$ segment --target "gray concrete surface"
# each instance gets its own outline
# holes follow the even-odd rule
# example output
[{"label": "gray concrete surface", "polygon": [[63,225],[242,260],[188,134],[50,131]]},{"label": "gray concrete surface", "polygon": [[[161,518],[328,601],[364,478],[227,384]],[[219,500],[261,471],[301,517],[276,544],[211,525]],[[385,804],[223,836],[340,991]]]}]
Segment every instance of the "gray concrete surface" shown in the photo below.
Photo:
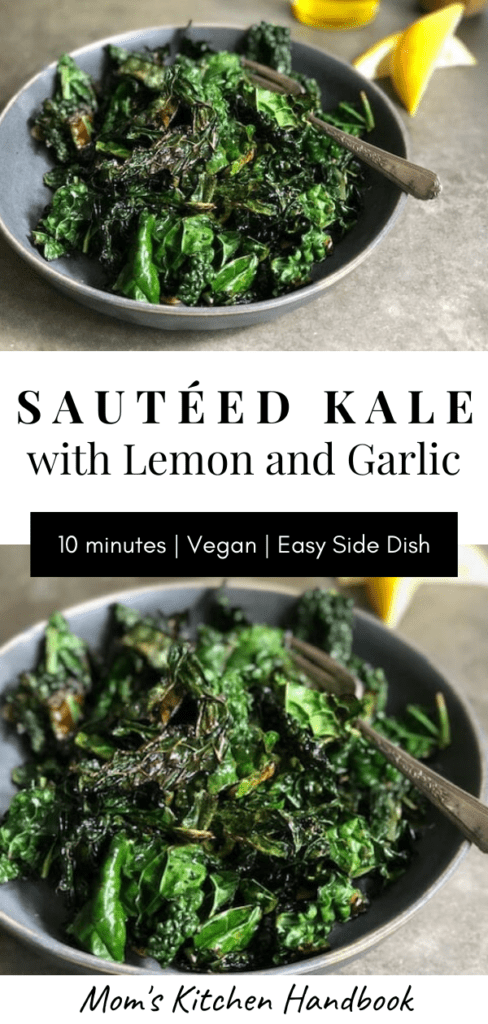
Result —
[{"label": "gray concrete surface", "polygon": [[[79,349],[92,351],[145,349],[218,350],[479,350],[485,347],[488,300],[486,282],[486,183],[488,176],[485,121],[488,96],[488,13],[462,23],[457,33],[478,58],[478,65],[435,72],[415,119],[396,103],[410,134],[412,159],[437,171],[444,185],[441,197],[431,205],[410,200],[390,234],[365,263],[317,301],[272,323],[234,331],[198,332],[164,332],[128,325],[92,312],[57,294],[0,239],[0,349],[10,351]],[[160,24],[184,24],[190,19],[201,22],[248,24],[261,18],[290,25],[294,38],[312,44],[349,61],[381,37],[405,27],[421,13],[414,0],[383,0],[376,22],[358,31],[327,32],[306,28],[293,19],[287,0],[249,0],[243,8],[222,0],[140,0],[25,0],[15,5],[4,0],[0,7],[3,60],[0,71],[0,107],[7,101],[26,80],[63,52],[119,32]],[[387,81],[383,87],[392,95]]]},{"label": "gray concrete surface", "polygon": [[[352,976],[401,975],[484,975],[488,973],[488,859],[475,848],[471,848],[459,867],[440,892],[399,931],[359,960],[336,973]],[[418,589],[399,627],[399,632],[427,654],[439,670],[445,672],[469,702],[484,732],[488,735],[488,588],[451,584],[432,584]],[[29,578],[28,547],[0,547],[0,643],[56,608],[63,608],[88,598],[135,586],[155,583],[155,578]],[[0,930],[0,974],[71,974]],[[298,589],[332,582],[322,577],[259,578],[260,582],[282,583]]]}]

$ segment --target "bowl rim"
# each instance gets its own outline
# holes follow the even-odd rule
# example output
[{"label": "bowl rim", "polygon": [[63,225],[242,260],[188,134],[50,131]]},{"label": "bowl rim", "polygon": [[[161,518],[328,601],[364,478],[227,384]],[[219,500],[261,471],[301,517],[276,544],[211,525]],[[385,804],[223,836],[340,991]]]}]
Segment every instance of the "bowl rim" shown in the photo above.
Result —
[{"label": "bowl rim", "polygon": [[[258,302],[228,306],[186,306],[145,303],[75,280],[56,269],[52,262],[47,261],[34,249],[29,248],[10,231],[0,213],[0,231],[17,254],[50,283],[66,292],[77,302],[79,295],[129,313],[144,310],[155,323],[161,316],[199,320],[204,314],[222,317],[230,322],[248,309],[264,314],[277,308],[285,313],[289,305],[295,306],[297,294],[304,297],[304,302],[312,299],[356,269],[388,232],[395,222],[406,203],[408,196],[399,189],[394,206],[387,221],[365,248],[346,264],[317,281],[311,283],[280,296]],[[385,104],[399,131],[404,145],[406,159],[409,154],[408,136],[404,122],[387,94],[378,87],[375,82],[367,80],[350,62],[327,52],[320,47],[291,38],[291,42],[333,61],[357,75]],[[123,45],[123,41],[148,33],[184,30],[188,26],[170,25],[157,25],[128,31],[101,39],[69,51],[69,55],[74,58],[106,47],[117,40],[117,45]],[[57,59],[39,70],[14,94],[0,113],[0,131],[4,120],[23,94],[28,92],[34,83],[49,71],[56,71]],[[244,33],[250,27],[228,22],[212,23],[191,22],[191,28],[199,30],[230,29]]]},{"label": "bowl rim", "polygon": [[[442,872],[412,904],[384,924],[374,928],[360,939],[353,939],[336,949],[326,951],[310,958],[273,968],[226,975],[231,977],[257,975],[271,975],[280,976],[304,974],[339,966],[344,962],[357,958],[387,938],[413,917],[436,893],[452,875],[466,855],[471,845],[467,839],[463,839]],[[109,975],[198,976],[169,967],[162,969],[144,968],[135,964],[126,963],[120,964],[107,961],[85,951],[76,949],[50,936],[40,936],[10,916],[0,908],[0,927],[48,957],[60,960],[67,965]],[[212,577],[139,586],[94,597],[62,610],[61,614],[68,620],[76,615],[99,610],[108,610],[112,604],[153,593],[184,589],[195,590],[219,590],[223,579]],[[488,783],[487,741],[468,701],[454,682],[441,671],[421,649],[395,629],[392,633],[399,641],[439,673],[462,707],[475,737],[480,760],[480,782],[478,798],[486,794]],[[299,598],[302,591],[285,584],[269,584],[258,579],[233,577],[224,579],[231,589],[257,590]],[[12,649],[41,637],[47,624],[47,619],[42,619],[18,633],[0,646],[0,659]],[[389,633],[388,628],[370,612],[354,607],[354,617]],[[2,889],[11,883],[0,886],[0,901]]]}]

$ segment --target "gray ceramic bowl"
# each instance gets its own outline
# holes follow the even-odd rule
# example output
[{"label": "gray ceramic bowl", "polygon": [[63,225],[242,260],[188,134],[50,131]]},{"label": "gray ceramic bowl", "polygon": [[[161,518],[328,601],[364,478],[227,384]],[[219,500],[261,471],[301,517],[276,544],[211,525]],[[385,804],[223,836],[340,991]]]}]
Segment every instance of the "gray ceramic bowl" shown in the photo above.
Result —
[{"label": "gray ceramic bowl", "polygon": [[[365,195],[364,208],[355,227],[337,246],[334,254],[316,269],[312,283],[296,291],[278,298],[247,305],[215,308],[158,306],[141,303],[103,291],[104,281],[103,270],[94,262],[82,257],[60,259],[48,264],[32,244],[31,233],[52,194],[42,183],[43,174],[52,164],[44,146],[32,140],[28,122],[46,97],[52,94],[55,72],[54,62],[26,84],[7,106],[0,119],[0,227],[16,252],[50,283],[67,296],[99,312],[141,325],[176,330],[210,330],[247,326],[272,319],[313,299],[359,265],[383,238],[406,201],[406,197],[397,187],[374,171],[368,171],[369,188]],[[293,68],[317,79],[322,89],[324,109],[332,109],[342,100],[357,102],[360,90],[366,91],[375,115],[376,128],[368,137],[371,143],[406,157],[406,138],[402,122],[394,107],[382,91],[367,81],[351,66],[316,48],[293,42]],[[109,42],[132,50],[175,42],[182,30],[172,27],[160,27],[120,35],[83,47],[72,54],[83,69],[99,80],[106,46]],[[236,49],[246,30],[232,27],[193,25],[190,32],[194,38],[207,40],[217,49]]]},{"label": "gray ceramic bowl", "polygon": [[[469,845],[449,821],[431,807],[427,828],[418,843],[415,857],[404,875],[375,899],[366,914],[335,929],[331,935],[329,951],[291,965],[253,973],[283,975],[334,971],[342,964],[354,959],[391,934],[404,923],[433,896],[459,864]],[[370,616],[358,613],[355,620],[354,649],[359,655],[386,671],[390,684],[389,711],[395,713],[411,701],[433,706],[435,692],[441,691],[445,696],[452,724],[453,740],[451,747],[439,754],[434,767],[458,785],[479,797],[484,789],[484,761],[482,740],[468,707],[452,687],[422,655]],[[0,886],[0,924],[19,937],[60,961],[74,972],[102,972],[110,974],[176,974],[172,969],[163,970],[153,961],[135,961],[121,965],[114,965],[66,945],[62,932],[63,906],[45,886],[16,881]],[[109,606],[117,599],[149,614],[161,610],[168,613],[190,609],[190,625],[205,621],[216,590],[196,584],[183,586],[174,584],[157,588],[147,588],[95,600],[69,610],[66,614],[72,628],[95,648],[101,644],[107,624]],[[253,588],[230,588],[227,592],[231,601],[244,608],[253,621],[285,625],[297,596],[284,591]],[[15,680],[20,671],[33,667],[38,656],[44,624],[39,624],[10,641],[0,651],[0,694]],[[1,770],[0,777],[0,815],[6,809],[15,790],[10,780],[11,769],[22,759],[19,744],[2,722],[0,729]]]}]

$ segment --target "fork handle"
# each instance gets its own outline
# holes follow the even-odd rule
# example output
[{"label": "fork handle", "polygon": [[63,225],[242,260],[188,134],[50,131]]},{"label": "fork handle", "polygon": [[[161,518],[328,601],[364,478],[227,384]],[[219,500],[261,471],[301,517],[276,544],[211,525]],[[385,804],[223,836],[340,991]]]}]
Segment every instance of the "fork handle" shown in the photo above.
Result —
[{"label": "fork handle", "polygon": [[392,765],[400,770],[419,790],[455,824],[466,837],[484,852],[488,854],[488,808],[475,797],[447,780],[397,746],[362,720],[357,720],[356,725],[358,729],[385,757]]},{"label": "fork handle", "polygon": [[307,115],[307,119],[318,128],[356,156],[365,163],[378,171],[397,185],[404,191],[421,200],[428,200],[436,198],[441,191],[442,186],[438,177],[434,172],[406,160],[396,155],[383,150],[363,140],[342,131],[335,126],[323,121],[312,113]]}]

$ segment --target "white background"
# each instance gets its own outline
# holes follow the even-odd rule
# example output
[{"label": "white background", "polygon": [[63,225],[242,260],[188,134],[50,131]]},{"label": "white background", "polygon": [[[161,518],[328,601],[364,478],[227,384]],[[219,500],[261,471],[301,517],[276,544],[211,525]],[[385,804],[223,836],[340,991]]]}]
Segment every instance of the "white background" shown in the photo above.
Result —
[{"label": "white background", "polygon": [[[484,353],[369,353],[170,353],[72,353],[3,354],[0,388],[3,499],[1,511],[0,542],[29,543],[29,511],[281,511],[458,511],[461,543],[485,543],[488,539],[483,488],[488,410],[486,398],[488,355]],[[199,451],[206,457],[212,452],[250,451],[254,476],[125,475],[125,449],[127,444],[134,444],[134,465],[140,472],[153,452]],[[416,451],[423,440],[428,451],[435,440],[438,452],[458,451],[458,475],[416,476],[417,460],[409,460],[411,475],[354,475],[348,467],[348,453],[356,444],[373,445],[376,466],[383,450],[397,452]],[[62,442],[85,449],[89,440],[109,455],[110,476],[88,476],[34,473],[26,452],[63,452]],[[268,452],[306,451],[312,457],[329,441],[333,444],[333,476],[268,476],[266,472]],[[290,413],[281,424],[258,425],[259,391],[282,391],[290,401]],[[204,424],[180,424],[181,393],[196,381],[203,395]],[[326,425],[325,391],[354,392],[345,405],[357,423]],[[219,390],[242,391],[243,424],[219,425]],[[136,400],[136,391],[166,391],[160,425],[143,425],[144,409]],[[448,424],[448,391],[471,391],[468,407],[473,423]],[[124,391],[122,419],[116,425],[102,425],[97,418],[97,391],[107,391],[109,416],[119,409],[116,391]],[[21,391],[39,392],[40,421],[36,425],[18,424],[18,417],[31,418],[17,403]],[[410,391],[421,391],[424,419],[434,414],[433,424],[410,425]],[[378,391],[384,391],[396,423],[386,425],[378,412],[367,425]],[[70,390],[83,423],[72,425],[66,411],[54,425],[65,391]]]},{"label": "white background", "polygon": [[[487,986],[485,978],[427,977],[291,977],[282,978],[244,977],[225,978],[196,976],[161,981],[153,977],[120,978],[34,977],[20,991],[17,978],[2,978],[2,1013],[5,1020],[33,1020],[55,1024],[69,1024],[73,1021],[143,1021],[221,1020],[235,1024],[248,1020],[264,1022],[285,1021],[345,1021],[353,1019],[365,1022],[412,1020],[416,1024],[429,1024],[433,1021],[460,1021],[468,1015],[475,1022],[484,1020]],[[182,1001],[188,1012],[180,1007],[173,1010],[181,984],[187,989],[193,986],[202,993],[209,989],[213,995],[228,996],[235,984],[235,994],[243,1003],[249,995],[271,1000],[272,1008],[250,1010],[235,1008],[216,1013],[211,1010],[191,1009],[191,998]],[[107,984],[110,988],[105,1011],[101,1002],[96,1009],[79,1012],[94,985],[98,998]],[[376,1000],[398,1000],[400,1005],[410,986],[410,1008],[388,1010],[381,1001],[376,1012],[372,1006]],[[305,1008],[306,1001],[315,999],[324,1004],[327,998],[337,1000],[340,1009]],[[297,1001],[284,1013],[287,995],[293,987],[295,996],[306,995],[301,1013]],[[372,998],[371,1007],[359,1010],[356,1004],[365,986],[364,999]],[[144,1008],[123,1008],[126,998],[142,1001]],[[341,1008],[342,1001],[352,997],[356,989],[354,1009]],[[152,1010],[152,998],[163,993],[163,1001],[155,1001],[156,1010]],[[115,999],[114,1009],[109,1007]]]}]

